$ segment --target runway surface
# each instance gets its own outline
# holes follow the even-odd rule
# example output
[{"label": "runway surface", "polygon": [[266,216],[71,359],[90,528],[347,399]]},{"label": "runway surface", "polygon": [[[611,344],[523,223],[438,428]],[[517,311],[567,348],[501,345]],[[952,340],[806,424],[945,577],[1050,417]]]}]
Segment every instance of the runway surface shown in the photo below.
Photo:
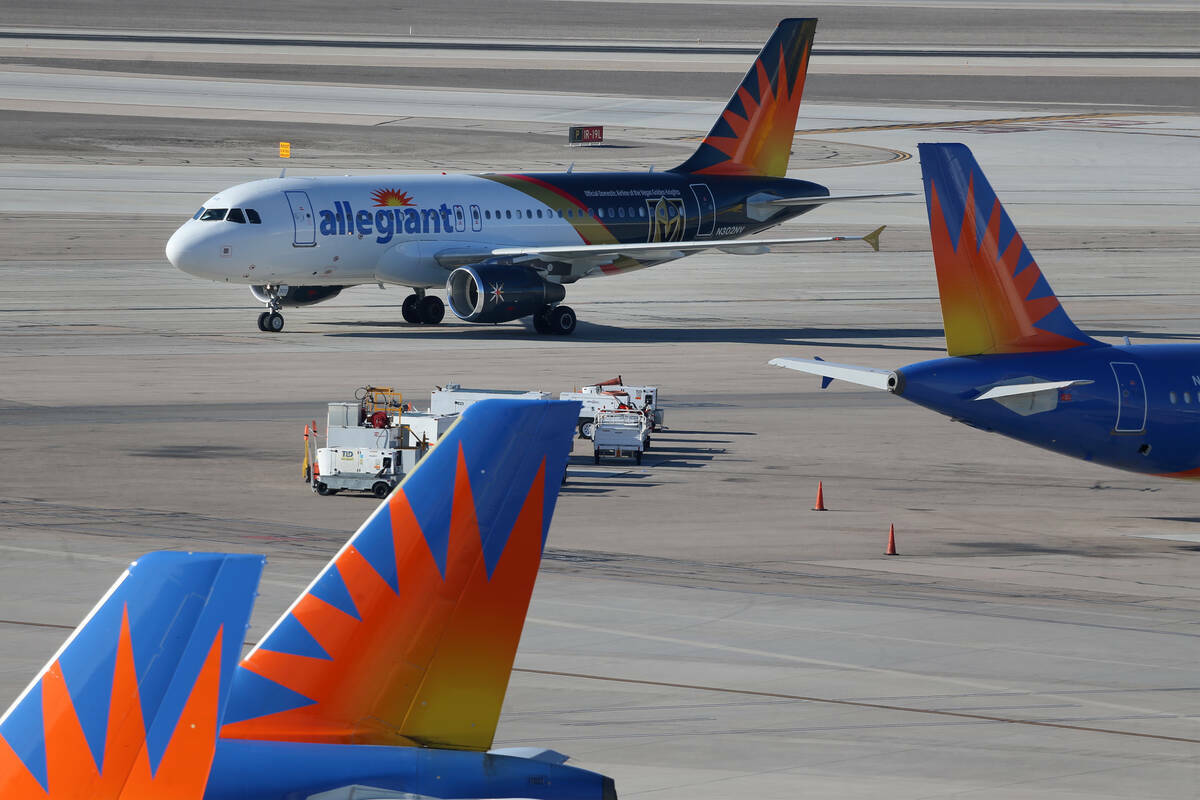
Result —
[{"label": "runway surface", "polygon": [[[496,744],[549,746],[613,777],[623,797],[1184,798],[1200,793],[1200,574],[1194,485],[1119,473],[994,438],[897,400],[766,366],[775,355],[813,356],[890,368],[944,353],[922,197],[822,207],[781,233],[861,233],[886,222],[883,253],[850,244],[754,258],[702,255],[619,279],[586,281],[568,290],[581,325],[572,339],[542,339],[520,325],[412,327],[398,321],[402,288],[357,287],[320,306],[289,311],[283,336],[258,334],[248,290],[191,280],[162,257],[166,236],[208,196],[229,184],[279,173],[276,142],[292,140],[294,174],[674,166],[695,146],[748,57],[654,53],[563,56],[481,50],[451,73],[453,92],[425,82],[457,57],[435,47],[396,53],[294,46],[256,58],[248,47],[165,46],[156,58],[138,43],[47,41],[20,54],[3,38],[0,60],[0,440],[0,697],[14,697],[131,558],[154,548],[266,552],[270,560],[249,638],[256,639],[374,507],[370,498],[317,497],[299,480],[302,426],[365,383],[394,385],[419,404],[445,382],[558,391],[616,375],[662,385],[668,425],[643,463],[592,465],[589,449],[577,447],[556,515]],[[971,145],[1050,282],[1079,326],[1107,340],[1192,341],[1200,314],[1200,116],[1193,96],[1197,59],[870,57],[814,58],[811,86],[852,87],[851,97],[806,96],[790,172],[840,192],[919,191],[918,141],[962,141]],[[1200,16],[1189,4],[931,3],[822,6],[818,45],[1187,49]],[[450,2],[420,16],[415,36],[512,41],[536,29],[547,40],[689,42],[721,25],[712,47],[755,44],[790,7],[717,3],[521,3],[497,7]],[[331,21],[324,6],[233,5],[173,11],[152,23],[133,2],[102,18],[89,4],[7,6],[4,26],[76,30],[407,37],[407,22],[355,5]],[[580,115],[610,125],[610,148],[567,149],[564,127]],[[808,512],[820,480],[830,512]],[[287,64],[311,58],[313,75],[288,75]],[[894,522],[901,556],[881,555]],[[1128,80],[1156,88],[1135,98]]]}]

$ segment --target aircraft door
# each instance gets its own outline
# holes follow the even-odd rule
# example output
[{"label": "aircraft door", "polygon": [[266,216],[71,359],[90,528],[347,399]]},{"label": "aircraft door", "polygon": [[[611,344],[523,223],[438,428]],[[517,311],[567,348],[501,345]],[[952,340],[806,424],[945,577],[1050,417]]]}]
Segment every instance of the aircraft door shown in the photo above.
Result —
[{"label": "aircraft door", "polygon": [[466,228],[466,217],[464,209],[462,205],[454,205],[455,232],[463,232]]},{"label": "aircraft door", "polygon": [[715,225],[715,202],[710,188],[705,184],[691,184],[690,187],[697,203],[697,224],[696,237],[712,236]]},{"label": "aircraft door", "polygon": [[1111,362],[1110,366],[1113,372],[1117,387],[1117,417],[1113,432],[1122,433],[1136,433],[1144,431],[1147,414],[1147,405],[1145,387],[1140,370],[1136,364],[1131,362]]},{"label": "aircraft door", "polygon": [[316,245],[316,236],[315,219],[310,201],[306,191],[285,191],[285,195],[292,213],[294,224],[294,236],[293,247],[311,247]]},{"label": "aircraft door", "polygon": [[482,231],[482,215],[479,205],[473,204],[470,207],[471,225],[472,231],[477,232]]}]

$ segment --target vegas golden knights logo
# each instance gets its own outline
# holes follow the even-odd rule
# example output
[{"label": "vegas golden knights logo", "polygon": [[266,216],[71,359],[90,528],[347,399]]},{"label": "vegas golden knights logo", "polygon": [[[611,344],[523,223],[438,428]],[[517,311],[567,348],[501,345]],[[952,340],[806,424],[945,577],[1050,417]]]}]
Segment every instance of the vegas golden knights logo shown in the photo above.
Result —
[{"label": "vegas golden knights logo", "polygon": [[686,219],[684,201],[680,198],[659,197],[661,198],[646,200],[649,222],[648,242],[666,242],[679,241],[683,239]]}]

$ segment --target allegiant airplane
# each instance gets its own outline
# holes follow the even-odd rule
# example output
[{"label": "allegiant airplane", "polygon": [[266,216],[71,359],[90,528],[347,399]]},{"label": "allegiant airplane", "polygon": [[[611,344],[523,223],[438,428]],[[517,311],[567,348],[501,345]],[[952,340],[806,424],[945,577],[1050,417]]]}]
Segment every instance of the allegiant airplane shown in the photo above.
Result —
[{"label": "allegiant airplane", "polygon": [[614,782],[599,774],[565,765],[565,756],[542,748],[491,749],[496,727],[574,433],[580,404],[560,401],[490,400],[470,406],[421,463],[381,505],[250,652],[241,657],[244,634],[263,562],[262,556],[154,552],[134,564],[0,721],[0,798],[275,800],[347,800],[352,797],[537,798],[544,800],[614,800]]},{"label": "allegiant airplane", "polygon": [[714,248],[732,254],[761,254],[778,245],[862,239],[878,250],[878,235],[736,240],[779,224],[832,200],[863,199],[888,195],[831,196],[823,185],[785,177],[817,20],[788,18],[780,23],[710,131],[690,159],[665,172],[349,176],[341,177],[283,177],[240,184],[216,194],[173,234],[166,246],[167,258],[180,270],[204,279],[250,285],[253,296],[268,307],[258,318],[259,330],[279,332],[284,326],[282,307],[308,305],[333,298],[349,285],[396,284],[413,288],[400,308],[407,323],[437,324],[445,315],[442,301],[427,291],[444,285],[453,314],[472,323],[502,323],[530,316],[538,333],[571,334],[577,317],[564,303],[566,286],[586,277],[622,274]]},{"label": "allegiant airplane", "polygon": [[777,358],[771,364],[821,376],[823,389],[835,378],[887,391],[965,423],[1073,457],[1131,471],[1183,478],[1200,477],[1200,448],[1195,437],[1200,416],[1200,344],[1109,345],[1084,334],[1068,317],[969,149],[962,144],[920,144],[919,150],[947,347],[948,357],[909,365],[890,371],[807,359]]}]

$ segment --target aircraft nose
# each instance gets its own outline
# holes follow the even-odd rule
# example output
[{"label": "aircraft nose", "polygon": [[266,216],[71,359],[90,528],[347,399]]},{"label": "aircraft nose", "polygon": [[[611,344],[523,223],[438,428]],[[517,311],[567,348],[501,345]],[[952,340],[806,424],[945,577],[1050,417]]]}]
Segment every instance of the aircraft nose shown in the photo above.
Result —
[{"label": "aircraft nose", "polygon": [[170,263],[178,269],[192,275],[202,277],[208,277],[202,254],[201,239],[205,238],[198,234],[191,224],[185,224],[175,231],[169,239],[165,248],[165,254]]}]

